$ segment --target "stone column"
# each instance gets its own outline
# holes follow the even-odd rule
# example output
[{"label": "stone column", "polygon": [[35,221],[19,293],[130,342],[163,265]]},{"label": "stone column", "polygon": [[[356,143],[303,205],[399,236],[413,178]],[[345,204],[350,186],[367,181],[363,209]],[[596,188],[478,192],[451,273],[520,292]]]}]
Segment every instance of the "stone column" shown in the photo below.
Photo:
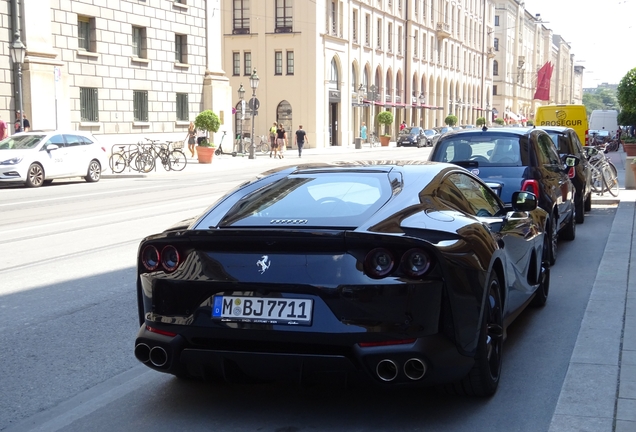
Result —
[{"label": "stone column", "polygon": [[[210,109],[219,116],[221,123],[220,131],[227,131],[230,137],[234,137],[233,127],[232,106],[232,89],[222,67],[223,56],[222,51],[223,42],[222,37],[222,18],[220,0],[208,0],[206,3],[206,36],[207,42],[206,47],[207,51],[206,56],[206,71],[203,80],[203,97],[202,104],[204,110]],[[213,138],[213,142],[219,143],[222,133],[218,132]],[[233,147],[230,142],[229,148]]]}]

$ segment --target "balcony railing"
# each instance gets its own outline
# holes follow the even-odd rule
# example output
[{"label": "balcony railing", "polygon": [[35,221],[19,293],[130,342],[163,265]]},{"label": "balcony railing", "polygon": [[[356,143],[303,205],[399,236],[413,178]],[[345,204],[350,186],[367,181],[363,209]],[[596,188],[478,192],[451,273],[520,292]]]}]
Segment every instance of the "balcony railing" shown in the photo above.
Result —
[{"label": "balcony railing", "polygon": [[438,22],[436,27],[436,31],[438,38],[442,39],[445,38],[452,36],[451,35],[450,25],[446,23]]}]

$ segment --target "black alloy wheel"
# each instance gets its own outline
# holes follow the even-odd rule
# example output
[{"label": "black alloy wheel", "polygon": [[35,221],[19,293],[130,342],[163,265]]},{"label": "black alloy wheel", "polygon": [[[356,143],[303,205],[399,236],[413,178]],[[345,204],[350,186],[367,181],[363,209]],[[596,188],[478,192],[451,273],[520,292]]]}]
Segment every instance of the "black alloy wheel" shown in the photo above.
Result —
[{"label": "black alloy wheel", "polygon": [[27,171],[26,182],[27,187],[40,187],[44,182],[44,171],[41,165],[37,163],[32,163]]},{"label": "black alloy wheel", "polygon": [[544,244],[544,254],[550,266],[554,265],[556,263],[557,255],[557,244],[558,236],[556,218],[556,214],[553,214],[553,218],[548,219],[546,223],[545,232],[547,240]]},{"label": "black alloy wheel", "polygon": [[539,277],[539,283],[535,295],[530,304],[534,307],[543,307],[546,303],[549,292],[550,282],[550,269],[545,261],[541,266]]},{"label": "black alloy wheel", "polygon": [[585,217],[585,213],[584,205],[585,207],[584,199],[581,195],[580,199],[575,200],[576,216],[576,223],[580,224],[584,223]]},{"label": "black alloy wheel", "polygon": [[572,208],[572,213],[566,225],[560,233],[559,232],[559,237],[564,240],[571,241],[575,239],[576,235],[576,218],[577,218],[576,214],[577,210],[575,204]]},{"label": "black alloy wheel", "polygon": [[439,390],[445,393],[466,396],[476,396],[483,397],[492,396],[496,391],[499,383],[502,364],[503,333],[503,317],[500,287],[497,273],[493,270],[487,286],[487,295],[482,316],[481,330],[478,337],[477,350],[475,356],[475,363],[468,375],[456,383],[440,386]]}]

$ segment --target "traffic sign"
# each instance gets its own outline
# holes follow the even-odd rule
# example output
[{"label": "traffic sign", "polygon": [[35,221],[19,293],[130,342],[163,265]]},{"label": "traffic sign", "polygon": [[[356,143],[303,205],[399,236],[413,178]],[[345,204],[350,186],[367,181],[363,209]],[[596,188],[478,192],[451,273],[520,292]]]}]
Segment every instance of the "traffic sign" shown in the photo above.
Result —
[{"label": "traffic sign", "polygon": [[260,101],[256,98],[252,98],[249,102],[249,108],[252,110],[258,110],[258,109],[260,106]]}]

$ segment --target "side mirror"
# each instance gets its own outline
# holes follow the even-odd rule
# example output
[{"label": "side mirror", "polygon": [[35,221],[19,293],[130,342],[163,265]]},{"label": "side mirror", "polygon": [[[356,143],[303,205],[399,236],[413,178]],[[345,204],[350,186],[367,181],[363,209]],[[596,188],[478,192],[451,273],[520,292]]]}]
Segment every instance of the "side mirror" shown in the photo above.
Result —
[{"label": "side mirror", "polygon": [[531,211],[537,209],[538,203],[536,195],[530,192],[524,191],[517,191],[512,194],[512,207],[514,211],[522,212]]},{"label": "side mirror", "polygon": [[47,146],[46,144],[45,150],[48,151],[57,150],[59,147],[55,144],[48,144]]},{"label": "side mirror", "polygon": [[580,161],[578,157],[570,154],[566,154],[561,157],[561,158],[563,162],[568,168],[573,167],[578,165]]}]

